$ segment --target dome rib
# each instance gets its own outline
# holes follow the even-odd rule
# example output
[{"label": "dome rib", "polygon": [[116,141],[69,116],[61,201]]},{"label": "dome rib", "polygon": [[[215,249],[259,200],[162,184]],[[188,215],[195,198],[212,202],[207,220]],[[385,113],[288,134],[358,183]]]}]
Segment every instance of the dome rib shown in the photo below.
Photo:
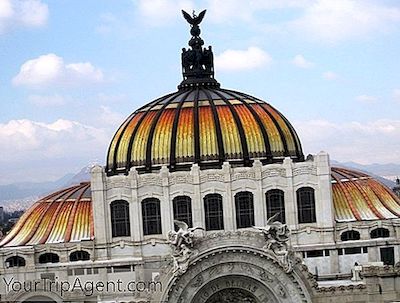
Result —
[{"label": "dome rib", "polygon": [[177,136],[178,124],[180,117],[181,110],[186,98],[191,92],[190,90],[189,90],[185,97],[180,100],[177,108],[175,114],[171,133],[170,148],[169,157],[170,161],[171,169],[175,168],[176,162],[176,154]]},{"label": "dome rib", "polygon": [[214,121],[215,130],[217,141],[218,153],[219,159],[219,163],[222,164],[223,160],[225,157],[225,151],[222,133],[221,132],[221,126],[217,109],[213,99],[210,95],[206,90],[201,88],[201,90],[206,96],[209,103],[210,103]]},{"label": "dome rib", "polygon": [[[154,133],[161,116],[165,113],[165,108],[170,104],[172,99],[167,98],[161,108],[157,112],[156,116],[152,120],[148,137],[147,136],[146,152],[145,169],[150,172],[152,165],[153,160],[152,149],[153,145]],[[179,96],[184,100],[188,96],[191,91],[190,90],[186,90],[182,92],[179,92],[175,97],[175,98]],[[171,140],[169,144],[172,144]]]},{"label": "dome rib", "polygon": [[[148,115],[153,108],[166,100],[172,96],[176,95],[177,93],[176,92],[164,96],[151,103],[150,107],[143,115],[140,119],[135,127],[135,128],[130,137],[128,148],[127,152],[126,163],[131,163],[132,157],[132,153],[133,143],[139,129],[141,125],[144,120]],[[147,106],[145,105],[139,110],[143,110]]]},{"label": "dome rib", "polygon": [[266,151],[266,155],[267,159],[272,159],[271,147],[270,144],[269,137],[266,130],[264,125],[261,120],[260,116],[257,113],[248,103],[244,101],[243,97],[236,93],[237,92],[233,93],[233,91],[225,90],[224,91],[224,92],[240,101],[251,113],[253,117],[256,121],[262,133],[263,138],[264,140],[264,144]]},{"label": "dome rib", "polygon": [[232,104],[228,101],[226,97],[222,95],[219,91],[215,90],[211,90],[222,99],[228,107],[234,119],[237,128],[239,133],[241,145],[242,153],[244,164],[247,167],[250,163],[250,158],[248,146],[247,141],[244,130],[243,125],[235,109],[234,109]]},{"label": "dome rib", "polygon": [[200,132],[199,111],[199,98],[200,90],[197,86],[194,101],[193,115],[193,119],[194,143],[194,163],[199,164],[201,160],[200,143]]}]

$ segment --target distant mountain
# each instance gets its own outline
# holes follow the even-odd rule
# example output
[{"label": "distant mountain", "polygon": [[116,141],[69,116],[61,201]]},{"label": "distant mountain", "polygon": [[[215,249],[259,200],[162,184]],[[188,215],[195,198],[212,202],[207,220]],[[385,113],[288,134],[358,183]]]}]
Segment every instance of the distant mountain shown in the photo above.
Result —
[{"label": "distant mountain", "polygon": [[384,184],[389,188],[393,188],[396,184],[393,180],[396,176],[400,176],[400,164],[375,164],[377,163],[365,165],[354,162],[339,162],[331,159],[331,166],[337,166],[351,168],[355,169],[370,175]]},{"label": "distant mountain", "polygon": [[15,183],[7,185],[0,185],[0,205],[11,211],[23,209],[33,204],[37,199],[58,189],[82,182],[90,180],[90,170],[93,165],[88,165],[75,174],[70,173],[55,181],[43,182],[38,183],[32,182],[27,182]]}]

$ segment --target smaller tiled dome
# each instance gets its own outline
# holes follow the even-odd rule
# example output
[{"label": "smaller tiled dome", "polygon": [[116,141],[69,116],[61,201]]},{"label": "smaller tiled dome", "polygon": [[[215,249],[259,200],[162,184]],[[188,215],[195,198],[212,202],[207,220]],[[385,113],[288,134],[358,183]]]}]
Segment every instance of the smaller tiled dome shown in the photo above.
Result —
[{"label": "smaller tiled dome", "polygon": [[90,182],[83,182],[83,183],[60,190],[41,199],[26,211],[13,228],[0,243],[0,247],[6,247],[25,246],[52,243],[74,242],[94,239],[94,234]]},{"label": "smaller tiled dome", "polygon": [[394,219],[400,217],[400,199],[387,187],[370,176],[364,173],[344,168],[331,167],[333,203],[335,211],[336,221],[340,222],[369,220],[386,219]]}]

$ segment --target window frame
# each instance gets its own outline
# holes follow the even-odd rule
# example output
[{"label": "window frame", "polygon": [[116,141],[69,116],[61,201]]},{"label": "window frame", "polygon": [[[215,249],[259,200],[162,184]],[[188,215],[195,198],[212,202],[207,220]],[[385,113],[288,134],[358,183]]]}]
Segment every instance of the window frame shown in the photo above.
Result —
[{"label": "window frame", "polygon": [[370,237],[371,239],[388,238],[390,237],[390,233],[389,229],[381,227],[378,227],[370,231]]},{"label": "window frame", "polygon": [[[286,217],[285,219],[286,214],[285,207],[285,195],[283,190],[279,189],[273,189],[269,190],[265,193],[266,201],[267,218],[270,218],[279,212],[279,214],[277,217],[276,221],[278,221],[284,224],[286,223]],[[275,199],[273,200],[270,198],[274,197]]]},{"label": "window frame", "polygon": [[69,261],[72,262],[82,261],[86,261],[90,260],[90,253],[84,250],[78,250],[71,252],[69,255]]},{"label": "window frame", "polygon": [[[311,187],[302,187],[296,190],[296,196],[297,203],[298,223],[300,224],[317,223],[316,216],[315,189]],[[304,200],[309,197],[309,200]]]},{"label": "window frame", "polygon": [[[38,260],[39,264],[55,263],[59,263],[60,261],[59,255],[55,253],[49,252],[45,252],[47,253],[43,253],[40,255],[39,256]],[[45,257],[45,261],[44,259]],[[56,259],[53,259],[54,258]]]},{"label": "window frame", "polygon": [[243,191],[236,193],[234,197],[235,205],[236,228],[238,229],[243,228],[247,228],[251,227],[255,225],[254,202],[254,196],[252,192],[248,191]]},{"label": "window frame", "polygon": [[341,241],[345,242],[346,241],[355,241],[360,240],[361,237],[360,232],[359,232],[355,230],[346,230],[340,234],[340,237]]},{"label": "window frame", "polygon": [[[172,205],[173,203],[173,216],[174,220],[177,220],[185,222],[189,227],[193,227],[192,203],[192,199],[188,196],[184,195],[180,195],[173,198]],[[185,208],[186,208],[185,211],[181,212],[178,210]],[[179,230],[175,223],[174,226],[175,230]]]},{"label": "window frame", "polygon": [[[224,230],[224,226],[223,203],[223,199],[221,194],[216,193],[212,193],[204,196],[203,201],[205,217],[205,227],[206,231]],[[213,205],[216,210],[210,210],[211,203],[216,203]],[[215,222],[211,221],[215,220]]]},{"label": "window frame", "polygon": [[7,264],[6,268],[23,267],[27,266],[26,265],[26,259],[20,256],[9,256],[5,261],[6,265]]},{"label": "window frame", "polygon": [[[144,236],[158,235],[162,235],[162,225],[161,210],[160,199],[152,197],[144,199],[141,203],[142,213],[142,222],[143,232]],[[148,209],[153,205],[154,209]],[[152,212],[155,214],[148,214]]]},{"label": "window frame", "polygon": [[[131,236],[130,224],[129,203],[125,200],[115,200],[110,203],[110,210],[112,237],[127,237]],[[116,215],[121,214],[122,211],[123,213],[121,217]]]}]

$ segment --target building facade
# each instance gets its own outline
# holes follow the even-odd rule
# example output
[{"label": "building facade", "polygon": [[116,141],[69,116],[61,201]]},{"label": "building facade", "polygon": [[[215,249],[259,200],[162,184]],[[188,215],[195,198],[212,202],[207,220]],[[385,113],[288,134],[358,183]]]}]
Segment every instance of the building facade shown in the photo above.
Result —
[{"label": "building facade", "polygon": [[1,299],[22,302],[38,301],[55,302],[169,302],[173,303],[262,302],[333,302],[339,299],[345,302],[393,302],[400,299],[400,245],[400,200],[391,190],[364,173],[330,165],[329,156],[324,152],[304,157],[300,140],[290,122],[270,104],[244,93],[221,88],[214,76],[212,48],[203,48],[199,25],[205,15],[203,11],[199,16],[184,14],[191,26],[190,48],[182,52],[183,80],[177,91],[150,102],[132,113],[116,132],[110,144],[106,165],[93,167],[90,181],[60,190],[37,201],[0,242]]}]

